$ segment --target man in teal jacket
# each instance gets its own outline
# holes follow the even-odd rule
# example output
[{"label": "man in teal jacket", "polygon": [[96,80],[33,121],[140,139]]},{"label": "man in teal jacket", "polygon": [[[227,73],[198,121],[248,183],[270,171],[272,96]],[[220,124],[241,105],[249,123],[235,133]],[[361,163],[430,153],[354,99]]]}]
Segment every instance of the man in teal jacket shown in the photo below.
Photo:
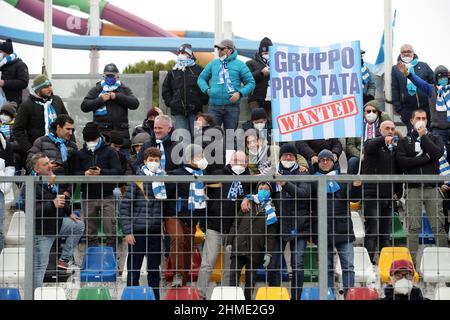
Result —
[{"label": "man in teal jacket", "polygon": [[240,107],[240,101],[241,97],[250,95],[255,87],[255,81],[249,69],[243,61],[237,59],[238,53],[232,40],[224,40],[214,47],[219,50],[219,58],[212,61],[207,65],[200,75],[197,83],[201,90],[209,96],[209,106],[208,113],[212,114],[220,127],[224,123],[224,129],[231,129],[236,130],[238,126]]}]

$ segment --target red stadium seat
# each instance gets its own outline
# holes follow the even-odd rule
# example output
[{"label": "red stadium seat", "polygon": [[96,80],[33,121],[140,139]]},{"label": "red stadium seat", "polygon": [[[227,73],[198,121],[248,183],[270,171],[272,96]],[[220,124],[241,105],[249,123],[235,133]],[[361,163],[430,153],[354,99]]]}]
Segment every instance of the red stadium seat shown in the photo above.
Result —
[{"label": "red stadium seat", "polygon": [[183,287],[178,287],[180,288],[173,287],[169,289],[166,295],[165,300],[201,300],[201,298],[197,288],[195,287],[185,286]]},{"label": "red stadium seat", "polygon": [[378,300],[379,298],[377,290],[372,288],[362,287],[358,287],[356,288],[349,288],[346,295],[345,300]]}]

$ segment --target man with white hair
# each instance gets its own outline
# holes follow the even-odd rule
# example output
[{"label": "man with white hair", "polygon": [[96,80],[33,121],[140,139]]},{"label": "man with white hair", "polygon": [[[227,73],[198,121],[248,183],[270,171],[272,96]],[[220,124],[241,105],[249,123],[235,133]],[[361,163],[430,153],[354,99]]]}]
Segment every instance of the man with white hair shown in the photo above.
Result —
[{"label": "man with white hair", "polygon": [[[428,120],[430,116],[429,100],[425,93],[420,92],[414,84],[410,80],[406,78],[395,64],[392,68],[392,100],[395,112],[400,114],[402,122],[407,126],[407,133],[413,129],[410,120],[413,110],[422,109],[426,111]],[[434,82],[434,74],[433,72],[427,63],[419,61],[417,55],[414,51],[413,46],[409,44],[405,44],[401,46],[400,53],[398,57],[398,61],[404,64],[409,72],[415,74],[424,80],[431,84]]]},{"label": "man with white hair", "polygon": [[174,170],[180,167],[181,163],[181,159],[174,159],[173,157],[177,156],[177,152],[173,153],[175,146],[179,143],[176,141],[172,141],[173,125],[172,119],[166,115],[160,115],[155,118],[154,125],[154,136],[150,136],[149,140],[144,143],[139,153],[138,153],[136,162],[134,164],[134,169],[135,171],[143,165],[143,154],[146,149],[150,147],[156,147],[160,149],[162,153],[161,163],[161,167],[165,172]]},{"label": "man with white hair", "polygon": [[[201,295],[205,299],[209,283],[210,276],[220,251],[220,247],[225,244],[225,235],[229,234],[230,229],[233,221],[239,212],[242,200],[251,192],[250,183],[242,183],[238,180],[239,176],[250,175],[250,171],[247,167],[248,161],[245,152],[241,151],[236,151],[231,156],[230,163],[221,169],[213,170],[210,175],[227,176],[234,176],[234,182],[215,183],[207,184],[207,193],[209,201],[207,213],[208,217],[206,226],[205,241],[203,245],[202,259],[197,284]],[[230,252],[225,252],[223,267],[222,283],[228,286],[230,271]]]}]

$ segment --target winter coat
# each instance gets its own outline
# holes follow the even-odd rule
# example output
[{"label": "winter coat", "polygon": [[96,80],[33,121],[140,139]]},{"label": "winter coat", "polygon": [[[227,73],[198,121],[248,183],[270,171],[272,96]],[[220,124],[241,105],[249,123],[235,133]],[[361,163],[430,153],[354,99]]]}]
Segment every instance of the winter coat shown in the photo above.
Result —
[{"label": "winter coat", "polygon": [[[362,167],[361,174],[368,175],[395,175],[400,173],[396,160],[397,147],[390,151],[385,144],[385,137],[381,136],[366,141],[364,144],[364,159],[362,162]],[[373,183],[369,183],[364,185],[363,189],[366,198],[392,199],[393,194],[396,193],[401,199],[402,191],[402,184],[382,183],[377,184]]]},{"label": "winter coat", "polygon": [[[179,142],[171,140],[171,134],[170,134],[163,143],[165,153],[166,163],[164,171],[168,172],[176,169],[180,168],[181,164],[175,164],[172,158],[172,150],[177,146]],[[136,173],[139,170],[143,164],[144,151],[150,147],[157,147],[159,148],[156,142],[156,136],[151,136],[149,140],[143,144],[143,145],[137,156],[137,159],[134,164],[133,168]],[[180,147],[180,150],[184,149]]]},{"label": "winter coat", "polygon": [[64,208],[57,209],[52,201],[56,198],[57,194],[52,192],[52,188],[46,183],[39,182],[36,187],[36,199],[35,206],[36,210],[35,223],[35,231],[37,236],[50,236],[58,235],[62,225],[63,218],[70,216],[71,212],[69,201],[66,201]]},{"label": "winter coat", "polygon": [[[405,109],[412,111],[418,109],[422,109],[428,112],[430,111],[428,97],[418,90],[415,95],[411,96],[408,92],[407,87],[407,80],[395,64],[392,68],[392,100],[395,112],[400,113],[400,110]],[[426,62],[418,62],[414,69],[416,75],[429,83],[434,83],[434,73]],[[414,58],[418,58],[416,54]]]},{"label": "winter coat", "polygon": [[155,199],[151,182],[138,182],[129,184],[128,184],[120,206],[120,214],[122,225],[124,235],[135,234],[162,234],[162,211],[163,201]]},{"label": "winter coat", "polygon": [[265,101],[269,84],[270,77],[262,74],[261,70],[268,66],[263,60],[258,51],[252,60],[247,61],[246,64],[251,72],[253,77],[255,80],[255,88],[249,97],[248,100],[249,103],[255,101]]},{"label": "winter coat", "polygon": [[[114,91],[116,94],[116,99],[105,101],[99,96],[102,91],[102,87],[99,81],[95,87],[90,90],[84,99],[81,105],[81,110],[86,113],[89,112],[93,112],[93,121],[96,122],[99,127],[102,134],[109,137],[111,131],[117,131],[124,138],[123,147],[128,149],[130,146],[130,140],[128,116],[128,109],[135,110],[139,107],[139,101],[133,94],[130,88],[122,84],[119,88]],[[96,115],[94,111],[106,105],[107,115]]]},{"label": "winter coat", "polygon": [[72,141],[67,141],[66,145],[68,153],[66,162],[63,163],[60,150],[60,148],[46,135],[35,140],[33,147],[29,150],[26,163],[26,167],[28,170],[32,170],[31,158],[36,154],[40,152],[44,153],[49,159],[60,163],[64,166],[57,168],[59,169],[54,170],[54,174],[59,175],[68,175],[72,174],[73,166],[73,162],[75,154],[78,150],[77,145]]},{"label": "winter coat", "polygon": [[[415,145],[418,135],[416,131],[409,133],[407,137],[401,139],[398,143],[397,154],[396,158],[400,169],[403,174],[412,175],[434,175],[439,174],[439,160],[444,152],[444,145],[440,136],[435,136],[429,133],[420,138],[420,145],[423,152],[422,155],[418,156],[418,152],[415,151]],[[417,187],[421,184],[415,183],[409,183],[408,187]],[[436,184],[425,184],[428,186],[432,187]]]},{"label": "winter coat", "polygon": [[[278,222],[274,223],[270,225],[266,225],[266,212],[259,204],[257,205],[253,202],[251,202],[251,209],[249,213],[243,213],[240,209],[239,213],[234,220],[226,241],[227,245],[232,245],[232,254],[238,256],[244,256],[255,255],[260,256],[262,252],[273,253],[280,238],[279,229],[280,227]],[[279,194],[272,194],[272,205],[275,206],[276,212],[279,212]]]},{"label": "winter coat", "polygon": [[[14,137],[21,149],[21,154],[26,154],[31,148],[35,140],[40,137],[45,135],[44,107],[36,103],[36,101],[45,102],[47,100],[31,95],[19,107],[13,128],[14,133]],[[68,114],[68,113],[60,96],[52,95],[52,105],[55,109],[56,115],[64,114]]]},{"label": "winter coat", "polygon": [[[431,128],[444,129],[442,130],[450,129],[450,123],[448,120],[447,111],[437,111],[436,109],[437,91],[437,87],[425,81],[417,76],[410,73],[408,77],[412,83],[416,85],[418,89],[421,93],[426,94],[429,98],[430,114],[431,118],[430,125]],[[438,73],[444,69],[448,72],[445,67],[441,66],[437,68],[435,73]]]},{"label": "winter coat", "polygon": [[[208,216],[206,228],[214,230],[223,234],[228,234],[234,219],[240,210],[240,206],[243,198],[251,192],[251,183],[242,183],[243,191],[243,195],[238,195],[238,199],[235,201],[228,199],[228,195],[232,182],[222,182],[224,183],[207,184],[207,193],[208,201],[207,212]],[[232,171],[230,165],[228,165],[223,168],[212,172],[211,175],[224,176],[234,176],[236,181],[240,177]],[[246,171],[239,176],[249,175],[248,168]]]},{"label": "winter coat", "polygon": [[162,85],[162,96],[167,107],[169,107],[172,115],[181,115],[186,117],[191,114],[195,115],[202,111],[202,107],[208,103],[208,96],[201,91],[197,84],[198,78],[203,69],[203,68],[196,64],[191,67],[186,67],[185,71],[179,70],[173,70],[169,71]]},{"label": "winter coat", "polygon": [[[93,152],[87,149],[86,145],[76,153],[74,169],[74,175],[80,175],[84,176],[86,171],[91,167],[96,166],[101,167],[100,176],[107,175],[122,175],[122,169],[119,157],[116,150],[112,149],[111,147],[103,143],[99,148]],[[105,197],[111,197],[116,184],[112,183],[90,183],[88,184],[82,184],[82,189],[83,199],[88,199],[93,200],[102,199]]]},{"label": "winter coat", "polygon": [[[198,85],[203,93],[207,93],[209,96],[209,104],[216,106],[228,105],[232,103],[229,100],[232,94],[228,93],[225,84],[219,84],[219,70],[222,63],[219,59],[215,59],[209,63],[201,73],[198,80]],[[241,98],[250,94],[255,87],[255,81],[250,71],[244,62],[237,59],[238,52],[235,49],[232,54],[225,59],[228,67],[230,79],[235,91],[240,93]],[[235,103],[239,106],[240,99]],[[241,83],[245,84],[241,88]],[[210,81],[211,88],[209,85]]]},{"label": "winter coat", "polygon": [[[310,209],[311,193],[311,184],[306,182],[288,182],[282,187],[281,194],[281,198],[279,211],[280,233],[284,241],[288,241],[298,237],[309,238],[313,232],[312,227],[313,227],[312,214]],[[292,171],[283,168],[280,163],[280,173],[287,176],[294,175],[305,175],[298,170]]]},{"label": "winter coat", "polygon": [[[194,228],[198,220],[205,217],[206,209],[200,209],[188,210],[188,203],[190,182],[185,183],[179,182],[177,183],[165,183],[166,188],[167,198],[168,200],[164,202],[164,209],[163,213],[164,217],[175,217],[186,223],[191,223]],[[167,172],[167,175],[172,176],[193,176],[183,167]],[[205,195],[206,197],[206,190]]]},{"label": "winter coat", "polygon": [[26,89],[28,85],[29,81],[29,73],[27,65],[19,58],[10,63],[6,64],[0,68],[1,75],[1,79],[4,80],[4,85],[2,88],[8,101],[15,101],[19,107],[22,100],[22,90]]},{"label": "winter coat", "polygon": [[394,290],[393,286],[389,284],[384,288],[385,297],[379,300],[386,300],[384,301],[393,300],[430,300],[428,299],[423,297],[422,293],[420,288],[414,286],[411,291],[412,292],[408,295],[398,294],[394,294]]},{"label": "winter coat", "polygon": [[[212,171],[223,169],[226,161],[226,148],[223,130],[220,126],[208,126],[201,128],[202,132],[202,146],[203,150],[208,150],[211,152],[205,152],[205,157],[208,162],[208,166],[206,169],[207,174],[211,174]],[[221,155],[216,155],[216,151],[222,151],[223,151]],[[196,135],[193,139],[197,139]]]},{"label": "winter coat", "polygon": [[300,155],[304,156],[306,159],[310,160],[313,156],[317,156],[322,150],[327,149],[338,156],[338,159],[341,154],[343,150],[341,142],[336,138],[330,139],[321,139],[305,141],[296,141],[296,147]]}]

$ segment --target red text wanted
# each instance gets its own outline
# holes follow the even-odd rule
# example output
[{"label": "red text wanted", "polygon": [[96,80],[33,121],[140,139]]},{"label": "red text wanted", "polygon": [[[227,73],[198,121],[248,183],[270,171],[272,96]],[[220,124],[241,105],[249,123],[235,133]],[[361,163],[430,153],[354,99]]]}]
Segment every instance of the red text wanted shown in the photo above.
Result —
[{"label": "red text wanted", "polygon": [[341,119],[358,115],[358,109],[355,96],[350,97],[335,101],[304,109],[277,117],[277,121],[279,130],[282,135],[291,133],[315,126]]}]

